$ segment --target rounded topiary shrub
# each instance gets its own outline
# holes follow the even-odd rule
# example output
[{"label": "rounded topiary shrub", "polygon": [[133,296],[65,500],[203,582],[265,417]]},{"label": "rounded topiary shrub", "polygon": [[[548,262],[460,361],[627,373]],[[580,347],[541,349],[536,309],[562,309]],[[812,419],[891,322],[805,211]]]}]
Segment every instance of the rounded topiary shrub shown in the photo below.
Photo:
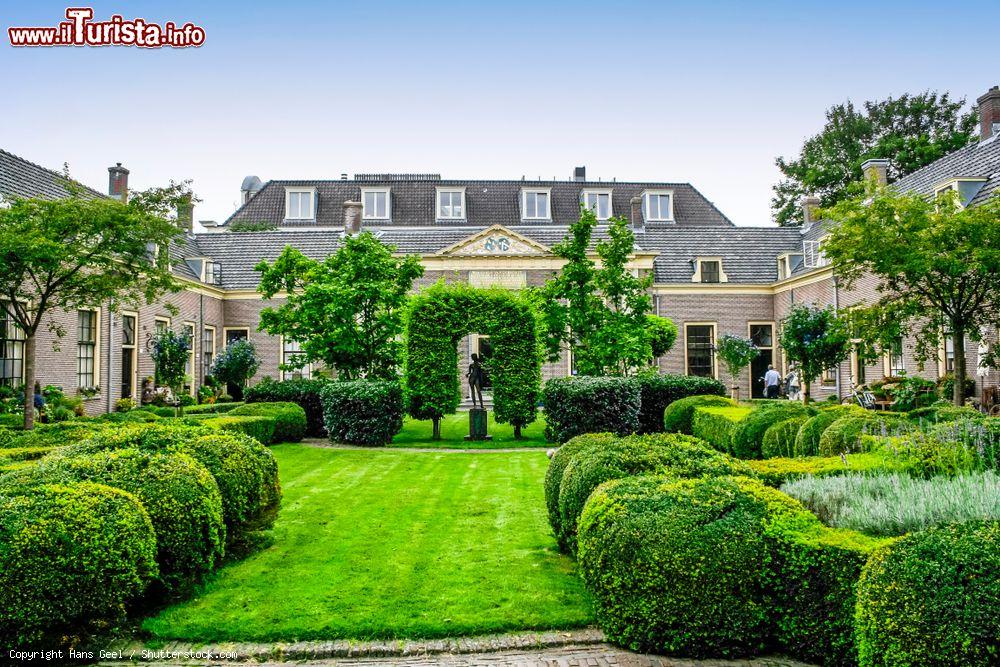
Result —
[{"label": "rounded topiary shrub", "polygon": [[371,446],[387,445],[402,428],[404,403],[401,388],[398,382],[358,380],[328,383],[321,391],[321,398],[324,410],[326,428],[331,441],[352,444]]},{"label": "rounded topiary shrub", "polygon": [[244,404],[228,412],[227,415],[240,416],[261,416],[272,417],[275,421],[275,427],[273,437],[273,442],[300,442],[307,432],[307,420],[305,410],[296,403],[288,402],[265,402]]},{"label": "rounded topiary shrub", "polygon": [[794,451],[795,441],[800,429],[810,417],[806,415],[799,415],[775,423],[768,427],[762,439],[761,450],[763,458],[784,457],[791,457],[795,455]]},{"label": "rounded topiary shrub", "polygon": [[778,515],[803,512],[801,506],[786,495],[743,477],[716,477],[681,480],[659,477],[633,477],[610,482],[596,489],[585,506],[579,525],[578,554],[583,579],[594,597],[598,622],[610,640],[634,650],[698,657],[749,656],[766,647],[773,632],[774,608],[769,588],[771,547],[764,534],[765,526]]},{"label": "rounded topiary shrub", "polygon": [[736,407],[736,403],[730,399],[720,395],[697,395],[679,399],[669,404],[666,408],[663,415],[663,431],[687,434],[692,434],[692,419],[696,408],[705,406]]},{"label": "rounded topiary shrub", "polygon": [[679,400],[698,395],[711,395],[724,396],[726,387],[716,379],[696,376],[664,374],[653,372],[639,374],[636,379],[640,386],[641,403],[639,419],[640,424],[638,432],[644,434],[664,432],[664,414],[667,407]]},{"label": "rounded topiary shrub", "polygon": [[863,435],[890,436],[904,434],[912,430],[912,425],[897,416],[884,416],[873,414],[859,415],[850,414],[839,418],[829,425],[822,434],[819,444],[819,454],[823,456],[837,456],[844,453],[856,453],[864,450]]},{"label": "rounded topiary shrub", "polygon": [[824,431],[834,422],[841,417],[851,415],[865,415],[864,410],[858,406],[848,405],[840,405],[821,409],[813,416],[808,418],[801,426],[796,436],[793,448],[792,456],[800,457],[815,456],[819,455],[819,442]]},{"label": "rounded topiary shrub", "polygon": [[546,472],[544,487],[549,522],[554,534],[559,542],[560,550],[568,553],[569,545],[563,544],[561,540],[561,525],[559,507],[559,495],[562,478],[566,468],[574,456],[579,452],[588,448],[607,448],[620,437],[610,433],[594,433],[576,436],[558,448],[552,457]]},{"label": "rounded topiary shrub", "polygon": [[610,432],[620,435],[627,435],[638,431],[641,402],[640,385],[634,378],[580,376],[582,377],[554,378],[545,383],[544,400],[546,415],[546,437],[551,441],[562,443],[577,435],[588,433]]},{"label": "rounded topiary shrub", "polygon": [[761,458],[762,452],[763,437],[768,428],[777,423],[796,416],[810,416],[811,410],[798,402],[784,401],[772,401],[771,403],[758,406],[744,419],[733,428],[730,438],[730,453],[736,457],[746,459]]},{"label": "rounded topiary shrub", "polygon": [[131,449],[96,452],[80,456],[43,459],[36,468],[15,473],[50,482],[92,481],[127,491],[135,495],[148,513],[156,534],[159,580],[167,591],[181,590],[211,571],[221,560],[224,554],[226,532],[222,514],[222,504],[218,485],[207,469],[190,456],[180,453],[153,454]]},{"label": "rounded topiary shrub", "polygon": [[80,634],[107,627],[123,619],[128,602],[140,596],[156,572],[156,540],[149,517],[139,501],[129,493],[98,484],[8,486],[0,491],[0,642],[9,647],[56,647]]},{"label": "rounded topiary shrub", "polygon": [[919,665],[950,665],[974,667],[1000,664],[1000,551],[1000,525],[996,522],[972,522],[937,527],[908,535],[876,551],[863,569],[858,586],[856,627],[861,667],[881,667]]}]

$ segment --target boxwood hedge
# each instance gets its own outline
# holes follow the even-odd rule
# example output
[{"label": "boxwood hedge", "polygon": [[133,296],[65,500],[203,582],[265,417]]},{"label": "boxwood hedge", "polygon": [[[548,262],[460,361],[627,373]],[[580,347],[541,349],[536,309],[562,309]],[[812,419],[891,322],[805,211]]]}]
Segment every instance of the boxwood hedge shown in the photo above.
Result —
[{"label": "boxwood hedge", "polygon": [[693,434],[692,423],[695,410],[699,407],[737,407],[737,403],[728,398],[717,395],[695,395],[675,400],[666,407],[663,416],[663,430],[667,432],[674,432],[688,434]]},{"label": "boxwood hedge", "polygon": [[562,534],[559,507],[559,495],[562,479],[565,469],[577,452],[590,448],[607,448],[619,438],[611,433],[590,433],[576,436],[558,448],[552,457],[546,472],[544,484],[544,489],[549,522],[554,534],[557,539],[561,551],[568,552],[570,546],[562,542]]},{"label": "boxwood hedge", "polygon": [[795,456],[794,445],[801,426],[810,418],[806,415],[798,415],[777,422],[768,427],[764,433],[761,445],[761,453],[763,458],[780,457],[778,456],[789,457]]},{"label": "boxwood hedge", "polygon": [[870,413],[863,415],[848,414],[837,419],[824,430],[819,442],[819,454],[823,456],[835,456],[844,453],[853,453],[863,451],[863,435],[867,434],[890,435],[898,435],[906,433],[913,429],[912,425],[901,417],[893,415],[879,415]]},{"label": "boxwood hedge", "polygon": [[610,432],[620,435],[627,435],[638,431],[641,402],[640,386],[636,378],[608,377],[585,377],[551,378],[544,386],[544,400],[546,415],[546,437],[551,441],[562,443],[577,435],[584,433]]},{"label": "boxwood hedge", "polygon": [[326,433],[320,391],[331,381],[324,379],[298,379],[282,381],[266,380],[244,390],[244,399],[247,403],[268,402],[294,402],[303,408],[306,414],[307,422],[307,436],[312,437],[326,437]]},{"label": "boxwood hedge", "polygon": [[731,440],[732,434],[738,424],[750,414],[752,409],[738,406],[708,406],[695,409],[691,428],[694,436],[703,440],[719,451],[726,452],[731,451]]},{"label": "boxwood hedge", "polygon": [[398,382],[358,380],[328,383],[321,391],[321,400],[323,405],[326,428],[331,441],[368,446],[387,445],[402,428],[404,404],[402,390]]},{"label": "boxwood hedge", "polygon": [[679,400],[698,395],[711,395],[722,396],[726,393],[724,385],[716,379],[694,376],[653,373],[639,374],[636,379],[640,386],[640,396],[639,433],[644,434],[675,430],[677,429],[665,429],[665,409]]},{"label": "boxwood hedge", "polygon": [[254,438],[263,444],[268,445],[273,443],[276,426],[276,421],[273,416],[257,415],[234,415],[224,414],[207,416],[199,422],[215,430],[244,434]]},{"label": "boxwood hedge", "polygon": [[305,410],[297,403],[287,402],[262,402],[245,404],[226,413],[231,416],[261,416],[270,417],[275,420],[275,427],[272,441],[276,443],[287,442],[300,442],[307,432],[307,420]]},{"label": "boxwood hedge", "polygon": [[858,406],[842,405],[820,409],[817,413],[802,424],[796,437],[791,456],[817,456],[819,452],[819,442],[824,431],[835,421],[841,417],[852,415],[865,415],[864,410]]},{"label": "boxwood hedge", "polygon": [[750,414],[733,428],[730,439],[730,453],[738,458],[751,459],[761,458],[764,434],[770,426],[789,418],[799,416],[808,416],[812,413],[811,409],[797,402],[789,401],[773,401],[769,403],[756,406]]}]

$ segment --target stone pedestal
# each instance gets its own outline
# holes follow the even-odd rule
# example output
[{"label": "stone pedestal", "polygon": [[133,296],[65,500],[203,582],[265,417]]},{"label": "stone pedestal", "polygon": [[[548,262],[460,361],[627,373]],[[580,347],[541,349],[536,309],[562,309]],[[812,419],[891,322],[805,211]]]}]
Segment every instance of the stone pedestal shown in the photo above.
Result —
[{"label": "stone pedestal", "polygon": [[487,410],[479,408],[474,408],[469,410],[469,435],[465,436],[465,440],[470,441],[483,441],[492,440],[491,436],[487,432]]}]

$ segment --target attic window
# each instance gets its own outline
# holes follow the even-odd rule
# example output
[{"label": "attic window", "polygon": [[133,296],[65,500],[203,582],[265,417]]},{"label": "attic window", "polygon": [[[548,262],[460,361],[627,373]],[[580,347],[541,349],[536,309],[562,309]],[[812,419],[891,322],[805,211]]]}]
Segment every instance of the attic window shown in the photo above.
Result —
[{"label": "attic window", "polygon": [[700,257],[695,260],[694,265],[694,273],[692,277],[692,282],[701,283],[721,283],[728,282],[728,277],[722,269],[722,257]]},{"label": "attic window", "polygon": [[221,265],[217,262],[207,260],[204,264],[204,275],[203,282],[212,285],[221,285]]},{"label": "attic window", "polygon": [[389,188],[362,188],[363,216],[364,219],[371,219],[388,220],[390,217],[390,192]]},{"label": "attic window", "polygon": [[800,262],[802,256],[794,253],[783,253],[777,257],[777,276],[778,280],[783,280],[791,277],[793,269],[799,260]]},{"label": "attic window", "polygon": [[978,193],[988,179],[984,178],[955,178],[940,184],[934,190],[934,196],[936,197],[948,192],[957,192],[959,197],[958,202],[961,207],[967,206]]},{"label": "attic window", "polygon": [[546,189],[540,189],[538,190],[522,190],[522,218],[526,220],[547,220],[551,219],[550,206],[550,190]]},{"label": "attic window", "polygon": [[647,191],[644,193],[645,221],[673,221],[673,195],[672,191],[667,191]]},{"label": "attic window", "polygon": [[286,188],[286,207],[285,218],[291,220],[310,220],[315,219],[315,201],[316,193],[315,188]]},{"label": "attic window", "polygon": [[821,249],[821,245],[824,239],[816,241],[803,241],[804,259],[804,266],[807,268],[817,268],[829,265],[829,261],[823,253]]},{"label": "attic window", "polygon": [[584,190],[581,197],[583,205],[594,211],[598,220],[606,220],[610,218],[611,214],[611,200],[612,194],[610,190]]},{"label": "attic window", "polygon": [[455,188],[453,189],[437,188],[437,213],[436,217],[439,219],[465,219],[465,193],[464,188]]}]

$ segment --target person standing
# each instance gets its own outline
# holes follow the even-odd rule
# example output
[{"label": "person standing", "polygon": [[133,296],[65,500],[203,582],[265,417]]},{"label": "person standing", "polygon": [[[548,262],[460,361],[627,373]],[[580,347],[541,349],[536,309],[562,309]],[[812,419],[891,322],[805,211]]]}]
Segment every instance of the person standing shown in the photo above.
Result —
[{"label": "person standing", "polygon": [[768,369],[764,376],[765,388],[765,397],[769,399],[777,399],[779,395],[779,389],[781,381],[781,375],[774,369],[773,365],[768,365]]}]

